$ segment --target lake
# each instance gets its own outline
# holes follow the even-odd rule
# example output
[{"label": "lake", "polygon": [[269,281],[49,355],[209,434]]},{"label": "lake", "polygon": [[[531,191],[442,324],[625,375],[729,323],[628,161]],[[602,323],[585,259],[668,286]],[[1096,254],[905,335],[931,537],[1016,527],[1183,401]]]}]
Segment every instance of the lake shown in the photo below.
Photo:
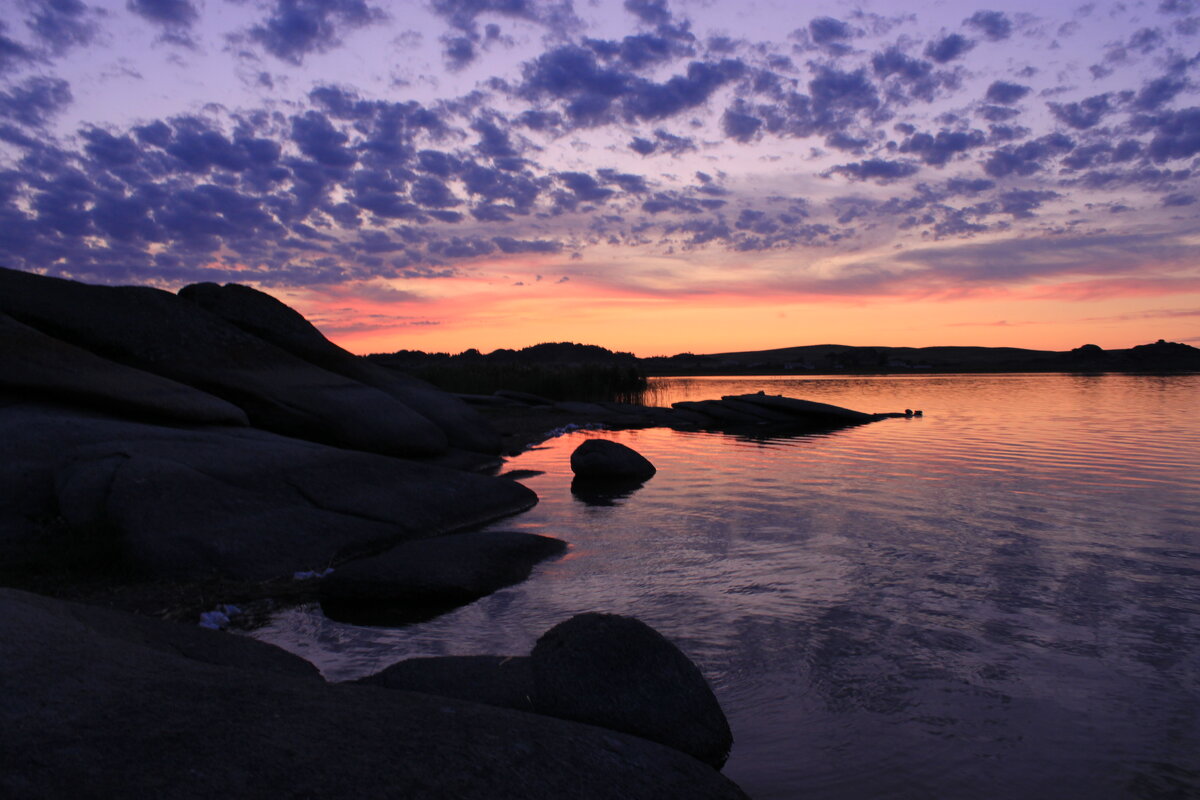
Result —
[{"label": "lake", "polygon": [[[254,635],[308,657],[333,681],[359,677],[411,656],[484,653],[525,654],[544,630],[579,611],[603,611],[637,616],[676,642],[707,675],[730,720],[736,742],[725,772],[755,798],[1183,798],[1200,793],[1200,376],[992,374],[864,377],[652,379],[655,405],[763,390],[868,411],[924,410],[923,418],[890,419],[832,433],[774,438],[661,430],[573,433],[510,460],[505,468],[543,471],[523,481],[542,498],[537,508],[492,527],[554,535],[572,544],[567,556],[540,566],[529,580],[427,623],[396,629],[362,628],[330,622],[311,606],[284,611]],[[599,505],[571,495],[569,453],[587,436],[603,436],[633,446],[660,470],[641,489]]]}]

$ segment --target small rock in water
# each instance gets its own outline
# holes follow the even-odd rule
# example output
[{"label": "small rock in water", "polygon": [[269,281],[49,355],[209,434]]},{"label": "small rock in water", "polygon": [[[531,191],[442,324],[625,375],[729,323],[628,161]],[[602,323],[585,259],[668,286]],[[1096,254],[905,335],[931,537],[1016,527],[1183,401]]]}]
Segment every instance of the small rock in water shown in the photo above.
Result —
[{"label": "small rock in water", "polygon": [[645,480],[657,473],[653,464],[636,451],[624,445],[605,439],[588,439],[576,448],[570,459],[572,470],[578,479],[617,480]]}]

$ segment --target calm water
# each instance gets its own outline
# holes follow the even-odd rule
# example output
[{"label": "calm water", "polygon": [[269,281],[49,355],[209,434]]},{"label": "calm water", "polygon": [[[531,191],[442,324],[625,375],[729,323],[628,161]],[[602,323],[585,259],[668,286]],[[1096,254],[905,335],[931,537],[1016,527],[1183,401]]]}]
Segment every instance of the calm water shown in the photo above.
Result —
[{"label": "calm water", "polygon": [[[437,654],[526,653],[543,630],[577,612],[596,610],[636,615],[675,640],[707,674],[730,719],[736,742],[726,773],[756,798],[1153,798],[1200,795],[1200,376],[965,375],[804,379],[658,379],[658,404],[762,390],[874,411],[924,409],[925,418],[888,420],[827,435],[764,439],[660,430],[572,434],[511,460],[507,468],[545,471],[525,481],[542,499],[535,509],[495,527],[554,535],[572,543],[567,557],[541,566],[530,580],[426,624],[403,629],[365,629],[328,622],[313,608],[287,611],[255,635],[301,653],[336,681],[370,673],[405,657]],[[660,468],[643,488],[606,506],[590,505],[570,494],[569,453],[586,435],[627,442]]]}]

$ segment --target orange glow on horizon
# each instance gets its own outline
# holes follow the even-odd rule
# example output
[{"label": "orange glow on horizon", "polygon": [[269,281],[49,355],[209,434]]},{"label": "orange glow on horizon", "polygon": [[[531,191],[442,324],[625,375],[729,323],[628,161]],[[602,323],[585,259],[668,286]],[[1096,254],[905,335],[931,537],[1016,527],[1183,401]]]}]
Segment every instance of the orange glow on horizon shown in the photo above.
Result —
[{"label": "orange glow on horizon", "polygon": [[542,342],[570,341],[597,345],[642,356],[758,350],[826,343],[867,346],[1005,346],[1066,351],[1089,342],[1113,350],[1160,339],[1200,342],[1200,285],[1183,294],[1135,286],[1119,293],[1118,282],[1086,281],[978,291],[948,291],[888,297],[773,295],[726,291],[701,294],[642,292],[579,278],[564,282],[478,275],[452,283],[409,280],[395,286],[298,291],[281,298],[310,318],[330,339],[355,353],[388,352],[406,349],[456,353],[471,348],[486,352],[501,348],[517,349]]}]

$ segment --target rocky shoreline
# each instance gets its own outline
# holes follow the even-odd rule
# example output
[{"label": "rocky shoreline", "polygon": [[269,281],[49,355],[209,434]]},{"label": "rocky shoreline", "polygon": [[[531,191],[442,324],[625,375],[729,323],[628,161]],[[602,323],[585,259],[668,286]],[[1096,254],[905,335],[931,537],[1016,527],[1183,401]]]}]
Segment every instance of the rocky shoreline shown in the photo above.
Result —
[{"label": "rocky shoreline", "polygon": [[[452,661],[401,668],[424,676],[413,686],[396,677],[356,686],[327,685],[305,662],[267,645],[212,630],[236,607],[244,620],[280,604],[320,601],[329,613],[398,612],[402,621],[464,603],[525,578],[533,565],[567,547],[554,537],[474,530],[535,505],[535,493],[498,473],[503,457],[575,428],[822,428],[873,421],[881,416],[759,394],[664,409],[608,403],[558,403],[512,392],[484,398],[455,396],[339,349],[287,305],[246,286],[199,284],[172,293],[144,287],[105,287],[0,269],[0,559],[0,606],[0,676],[10,691],[0,710],[0,793],[7,797],[65,796],[84,784],[96,796],[543,797],[741,797],[740,791],[717,773],[731,744],[723,715],[700,673],[673,645],[637,621],[586,614],[554,627],[530,656],[482,656],[486,670]],[[572,463],[581,478],[648,477],[655,469],[636,454],[598,452]],[[497,662],[513,665],[493,687]]]}]

